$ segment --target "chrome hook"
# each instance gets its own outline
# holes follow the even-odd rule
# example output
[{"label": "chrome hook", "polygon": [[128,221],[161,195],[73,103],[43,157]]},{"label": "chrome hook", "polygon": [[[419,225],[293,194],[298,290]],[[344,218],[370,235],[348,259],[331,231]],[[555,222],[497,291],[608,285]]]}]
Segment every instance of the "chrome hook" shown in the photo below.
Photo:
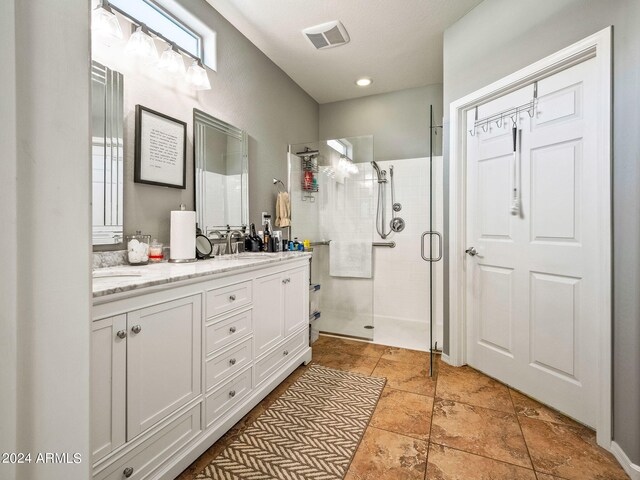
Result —
[{"label": "chrome hook", "polygon": [[488,132],[489,127],[489,123],[487,122],[485,122],[482,126],[482,128],[485,133]]},{"label": "chrome hook", "polygon": [[502,114],[499,119],[500,120],[496,120],[496,125],[498,129],[501,129],[503,127],[504,121]]},{"label": "chrome hook", "polygon": [[534,118],[535,112],[535,107],[531,106],[527,111],[528,114],[530,118]]},{"label": "chrome hook", "polygon": [[473,138],[475,135],[475,126],[473,129],[469,129],[469,133]]}]

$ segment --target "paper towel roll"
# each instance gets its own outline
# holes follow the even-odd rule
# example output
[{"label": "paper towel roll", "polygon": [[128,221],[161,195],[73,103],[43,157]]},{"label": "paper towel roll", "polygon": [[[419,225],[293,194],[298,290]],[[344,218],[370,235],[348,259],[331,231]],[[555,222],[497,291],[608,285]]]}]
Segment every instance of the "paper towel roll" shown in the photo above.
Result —
[{"label": "paper towel roll", "polygon": [[196,211],[171,211],[170,242],[170,260],[191,260],[195,259],[196,243]]}]

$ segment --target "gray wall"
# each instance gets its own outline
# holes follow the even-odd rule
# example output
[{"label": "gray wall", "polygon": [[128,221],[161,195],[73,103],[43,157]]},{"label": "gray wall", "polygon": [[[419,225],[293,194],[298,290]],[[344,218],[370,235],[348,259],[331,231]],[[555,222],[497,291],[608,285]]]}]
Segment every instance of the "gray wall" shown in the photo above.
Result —
[{"label": "gray wall", "polygon": [[[614,306],[614,438],[635,464],[640,464],[640,303],[640,217],[637,212],[640,201],[640,137],[637,133],[640,122],[640,2],[636,0],[517,0],[486,0],[445,32],[444,47],[444,101],[447,123],[450,102],[561,49],[610,25],[614,25],[614,148],[613,182]],[[445,166],[448,151],[445,135]],[[444,325],[448,329],[448,317]]]},{"label": "gray wall", "polygon": [[[426,86],[325,104],[320,105],[319,138],[326,139],[372,135],[374,136],[374,159],[378,161],[423,157],[429,155],[429,105],[434,104],[434,120],[439,124],[442,118],[442,85],[429,85]],[[435,143],[434,155],[440,154],[440,136]]]},{"label": "gray wall", "polygon": [[[178,208],[184,202],[189,210],[194,208],[193,174],[193,128],[192,109],[196,108],[247,131],[249,138],[249,190],[250,222],[260,223],[260,212],[266,211],[274,214],[276,190],[270,180],[275,177],[287,180],[287,145],[305,139],[316,140],[318,131],[318,104],[244,36],[203,0],[178,0],[187,10],[217,32],[217,72],[209,71],[212,90],[196,92],[178,84],[153,77],[155,71],[150,75],[136,63],[121,56],[122,48],[115,45],[110,48],[94,45],[94,59],[124,74],[125,96],[125,150],[124,225],[125,235],[138,229],[164,242],[169,242],[169,212]],[[140,104],[184,121],[188,123],[187,158],[187,190],[180,190],[133,183],[135,104]]]},{"label": "gray wall", "polygon": [[2,155],[0,162],[0,245],[4,258],[0,276],[0,349],[2,356],[0,363],[0,452],[32,452],[34,462],[37,452],[76,452],[82,454],[82,463],[74,465],[58,464],[0,465],[0,479],[86,480],[91,477],[89,422],[89,363],[91,291],[90,251],[91,247],[90,226],[89,3],[85,0],[31,0],[1,0],[0,6],[0,56],[4,69],[0,82],[3,97],[0,101],[0,148]]}]

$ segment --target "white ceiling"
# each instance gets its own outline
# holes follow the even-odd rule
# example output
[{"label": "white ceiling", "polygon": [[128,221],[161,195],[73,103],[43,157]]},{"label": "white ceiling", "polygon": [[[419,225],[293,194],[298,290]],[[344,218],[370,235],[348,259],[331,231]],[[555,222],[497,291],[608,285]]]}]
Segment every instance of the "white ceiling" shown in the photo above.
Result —
[{"label": "white ceiling", "polygon": [[[324,103],[442,82],[442,40],[444,30],[483,0],[206,0],[214,7],[319,103]],[[302,33],[303,29],[333,20],[341,20],[352,40],[343,46],[321,50],[316,50]],[[374,79],[374,84],[366,88],[357,87],[354,83],[360,76],[368,76]]]}]

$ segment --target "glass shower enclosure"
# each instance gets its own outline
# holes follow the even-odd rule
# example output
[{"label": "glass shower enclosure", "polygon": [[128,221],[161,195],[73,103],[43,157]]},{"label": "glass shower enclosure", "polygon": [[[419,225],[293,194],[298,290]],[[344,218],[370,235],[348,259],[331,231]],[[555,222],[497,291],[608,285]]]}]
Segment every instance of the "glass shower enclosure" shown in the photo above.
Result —
[{"label": "glass shower enclosure", "polygon": [[374,175],[371,163],[373,159],[373,136],[361,136],[310,143],[289,145],[289,184],[292,207],[292,223],[291,236],[301,241],[309,239],[314,250],[312,268],[312,283],[320,285],[320,289],[315,295],[320,305],[321,314],[317,322],[321,332],[368,340],[373,340],[374,325],[373,304],[373,237],[375,213],[375,206],[373,201]]}]

